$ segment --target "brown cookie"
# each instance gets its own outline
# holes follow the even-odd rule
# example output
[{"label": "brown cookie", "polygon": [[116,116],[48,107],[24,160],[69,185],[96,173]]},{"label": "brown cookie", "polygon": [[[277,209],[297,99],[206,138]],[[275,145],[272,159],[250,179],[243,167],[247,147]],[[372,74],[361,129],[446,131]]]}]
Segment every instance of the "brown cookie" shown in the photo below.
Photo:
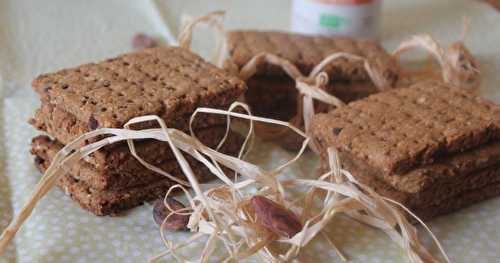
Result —
[{"label": "brown cookie", "polygon": [[[302,114],[302,112],[297,112],[297,99],[298,93],[295,87],[295,82],[290,78],[283,76],[257,76],[250,78],[247,82],[248,90],[245,94],[245,101],[252,107],[252,113],[258,116],[287,121],[291,120],[296,114]],[[376,88],[370,82],[356,81],[336,81],[326,86],[326,91],[331,94],[335,94],[337,98],[345,102],[350,102],[367,96],[377,92]],[[277,139],[272,137],[271,141],[275,142],[284,148],[293,151],[300,149],[304,138],[290,130]],[[327,112],[332,106],[317,101],[314,103],[316,113]]]},{"label": "brown cookie", "polygon": [[458,187],[463,184],[469,184],[469,179],[473,180],[475,178],[465,178],[468,174],[477,172],[490,167],[495,166],[500,164],[500,142],[496,142],[463,152],[437,159],[434,163],[420,166],[405,173],[396,174],[386,173],[378,169],[368,165],[364,161],[354,157],[345,151],[339,154],[345,166],[351,171],[371,177],[375,177],[399,191],[407,193],[417,193],[425,191],[439,191],[448,184],[453,183],[459,184]]},{"label": "brown cookie", "polygon": [[[116,169],[119,165],[127,167],[123,163],[130,158],[128,147],[125,142],[119,142],[114,144],[106,146],[89,156],[86,160],[95,166],[99,170]],[[203,119],[206,124],[214,122],[214,125],[201,128],[196,126],[193,126],[199,138],[203,143],[211,145],[216,143],[223,138],[226,128],[224,125],[225,121],[225,117],[218,115],[199,115],[208,118],[196,118]],[[83,131],[77,128],[79,125],[71,118],[64,118],[64,116],[72,116],[68,114],[56,114],[63,118],[53,118],[57,121],[58,125],[54,127],[47,121],[48,125],[42,124],[38,126],[38,121],[33,120],[32,124],[51,135],[60,143],[67,144],[73,140],[61,141],[57,135],[72,134],[78,133],[72,129],[76,127],[78,131]],[[147,156],[151,162],[156,162],[155,158],[165,158],[165,154],[171,156],[171,152],[165,147],[166,143],[160,143],[151,141],[146,143],[137,144],[137,152],[142,156]],[[220,117],[209,120],[213,116]],[[41,120],[37,118],[36,120]]]},{"label": "brown cookie", "polygon": [[[88,123],[80,121],[71,114],[49,103],[42,102],[41,106],[36,112],[34,117],[28,121],[31,125],[39,130],[46,132],[63,144],[67,144],[71,142],[82,134],[100,127],[99,123],[93,118],[90,119]],[[192,126],[194,130],[199,130],[215,126],[222,126],[226,124],[226,119],[223,115],[207,114],[200,113],[194,121]],[[192,113],[189,113],[184,116],[174,119],[166,121],[167,128],[175,128],[189,133],[189,121]],[[138,129],[158,126],[153,123],[145,123],[142,125],[135,125],[134,128]],[[224,105],[224,109],[230,107]],[[97,140],[90,140],[91,143]]]},{"label": "brown cookie", "polygon": [[375,168],[387,173],[403,173],[425,164],[431,164],[441,157],[468,150],[498,139],[500,134],[500,107],[461,90],[455,89],[436,81],[427,81],[415,85],[409,88],[403,88],[376,94],[325,114],[317,114],[312,122],[313,136],[319,145],[324,149],[331,146],[338,148],[342,152],[346,152]]},{"label": "brown cookie", "polygon": [[[403,192],[396,189],[390,185],[377,178],[364,173],[360,170],[351,166],[342,159],[342,163],[345,169],[349,170],[359,182],[369,186],[379,194],[384,197],[389,198],[402,204],[413,212],[421,219],[426,220],[453,212],[457,210],[476,203],[500,195],[500,177],[497,176],[500,174],[500,165],[489,167],[480,171],[470,173],[457,176],[457,180],[434,191],[425,191],[414,193]],[[405,212],[410,221],[415,222],[415,219]],[[327,170],[321,168],[319,172],[322,173]]]},{"label": "brown cookie", "polygon": [[[84,180],[79,180],[86,176],[88,180],[97,180],[100,176],[87,163],[80,163],[79,167],[74,167],[65,175],[60,179],[57,185],[83,208],[99,216],[108,215],[114,215],[147,202],[162,197],[167,192],[170,187],[176,183],[143,167],[141,173],[129,174],[114,174],[116,181],[111,182],[125,182],[128,180],[135,180],[135,185],[124,185],[119,189],[102,190],[93,188]],[[215,178],[208,168],[188,155],[185,156],[198,180],[205,182]],[[44,152],[39,149],[34,151],[36,161],[35,163],[41,172],[45,172],[52,160],[53,154],[48,154],[49,150]],[[184,174],[176,160],[172,160],[156,165],[161,169],[178,178],[184,178]],[[230,175],[229,170],[223,168],[226,173]],[[53,143],[46,147],[55,147]],[[96,181],[90,181],[95,185]]]},{"label": "brown cookie", "polygon": [[[343,52],[363,57],[367,59],[376,67],[393,83],[398,80],[397,65],[393,58],[380,46],[376,42],[346,38],[331,38],[322,36],[306,35],[275,31],[249,31],[230,31],[227,35],[227,42],[229,58],[236,66],[240,68],[246,64],[251,58],[261,53],[268,53],[276,55],[289,61],[298,67],[301,72],[305,75],[309,74],[311,70],[325,58],[329,55],[336,53]],[[344,59],[334,61],[326,70],[333,79],[348,80],[370,80],[361,61],[351,61]],[[279,75],[283,74],[281,69],[270,65],[266,65],[258,69],[257,75]]]},{"label": "brown cookie", "polygon": [[[59,71],[54,73],[41,75],[32,82],[33,87],[41,96],[43,101],[73,116],[75,120],[84,123],[87,131],[97,127],[103,127],[114,128],[121,127],[131,118],[144,115],[158,115],[167,122],[185,118],[198,107],[211,107],[220,108],[233,102],[243,93],[246,87],[242,81],[211,64],[207,63],[200,57],[186,49],[175,47],[157,47],[123,55],[97,63],[84,64],[78,67]],[[52,122],[52,126],[58,125]],[[151,123],[145,127],[155,124]]]},{"label": "brown cookie", "polygon": [[[89,158],[80,161],[78,165],[71,167],[71,173],[74,178],[85,183],[90,187],[97,190],[118,190],[140,185],[151,183],[164,179],[163,175],[159,174],[144,167],[130,152],[127,145],[123,145],[115,148],[105,156],[102,156],[102,161],[105,165],[98,168],[91,162],[87,162],[93,158]],[[137,153],[147,162],[156,166],[165,171],[173,170],[178,168],[176,160],[167,143],[152,140],[135,142]],[[51,160],[60,149],[64,146],[46,136],[38,136],[33,139],[32,146],[32,154],[46,160]],[[223,136],[225,131],[225,127],[215,127],[197,133],[198,138],[206,145],[212,148],[216,147]],[[230,154],[234,154],[238,152],[242,143],[242,137],[232,132],[219,151]],[[187,158],[194,162],[190,156],[186,155]],[[212,140],[212,134],[218,135]]]},{"label": "brown cookie", "polygon": [[[374,42],[343,38],[332,38],[273,31],[232,31],[227,34],[227,43],[229,56],[224,64],[228,67],[240,69],[255,56],[265,52],[288,60],[298,68],[305,77],[317,65],[330,54],[342,52],[363,57],[367,59],[372,67],[376,67],[387,81],[389,88],[394,87],[398,79],[398,68],[396,63],[393,59],[381,46]],[[245,94],[245,99],[254,113],[258,116],[273,118],[289,122],[296,114],[302,114],[298,108],[298,93],[295,87],[295,81],[285,74],[281,68],[268,64],[263,64],[258,67],[255,75],[247,80],[248,90]],[[326,91],[346,103],[365,97],[378,91],[367,73],[363,62],[345,59],[334,60],[324,71],[329,75],[329,83],[324,87]],[[277,139],[273,137],[272,140],[288,149],[295,150],[299,149],[302,139],[298,136],[290,133]],[[326,112],[331,106],[316,102],[316,112]]]},{"label": "brown cookie", "polygon": [[499,113],[500,107],[468,93],[434,81],[427,81],[408,87],[376,94],[325,114],[315,115],[312,125],[312,134],[325,166],[327,158],[327,149],[332,146],[338,150],[343,167],[361,182],[371,187],[380,194],[402,203],[420,216],[427,218],[452,211],[469,204],[500,194],[500,168]]}]

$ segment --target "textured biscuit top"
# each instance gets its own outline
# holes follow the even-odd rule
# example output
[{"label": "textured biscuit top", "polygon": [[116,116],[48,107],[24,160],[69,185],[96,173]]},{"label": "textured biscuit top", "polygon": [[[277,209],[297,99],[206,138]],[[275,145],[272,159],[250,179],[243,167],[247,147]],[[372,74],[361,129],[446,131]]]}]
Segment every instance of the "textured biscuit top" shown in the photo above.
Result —
[{"label": "textured biscuit top", "polygon": [[33,81],[32,85],[44,100],[72,114],[79,120],[95,127],[120,127],[131,118],[138,116],[151,114],[158,115],[164,119],[169,120],[193,111],[196,107],[203,106],[213,107],[227,105],[236,99],[245,89],[245,85],[241,80],[210,64],[188,50],[175,47],[159,47],[122,55],[102,62],[86,64],[75,68],[62,70],[55,73],[41,75]]},{"label": "textured biscuit top", "polygon": [[401,88],[373,95],[325,114],[317,114],[313,121],[312,133],[319,145],[324,149],[330,146],[334,146],[341,151],[347,152],[358,159],[365,160],[370,165],[375,168],[388,173],[400,173],[405,172],[416,166],[433,163],[436,158],[476,147],[489,141],[498,139],[500,134],[500,107],[475,96],[469,94],[464,91],[452,88],[435,81],[420,82],[409,88]]},{"label": "textured biscuit top", "polygon": [[[395,62],[389,54],[379,45],[373,42],[346,38],[332,38],[317,36],[312,36],[273,31],[266,32],[254,31],[232,31],[227,34],[227,43],[230,59],[240,68],[244,66],[251,58],[260,53],[264,52],[273,54],[288,60],[295,64],[303,74],[309,74],[312,69],[331,53],[344,52],[360,56],[368,59],[373,67],[380,68],[386,78],[392,83],[397,80],[397,67]],[[332,79],[339,78],[345,80],[368,80],[368,76],[361,61],[355,61],[343,59],[339,59],[331,63],[325,70],[332,76]],[[271,66],[267,66],[258,69],[258,74],[282,74],[281,69]]]}]

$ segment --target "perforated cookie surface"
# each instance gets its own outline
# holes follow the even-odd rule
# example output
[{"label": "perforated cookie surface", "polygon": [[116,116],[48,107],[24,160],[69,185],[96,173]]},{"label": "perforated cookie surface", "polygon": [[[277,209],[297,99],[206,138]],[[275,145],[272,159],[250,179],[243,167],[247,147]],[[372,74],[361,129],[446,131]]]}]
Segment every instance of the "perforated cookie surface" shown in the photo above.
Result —
[{"label": "perforated cookie surface", "polygon": [[216,107],[220,105],[227,105],[236,99],[245,89],[245,84],[237,78],[230,75],[199,57],[186,49],[174,47],[160,47],[122,55],[102,62],[86,64],[75,68],[62,70],[55,73],[41,75],[33,81],[32,85],[44,100],[75,116],[78,120],[100,127],[120,127],[131,118],[143,115],[158,115],[166,120],[172,119],[193,111],[197,107],[201,106]]},{"label": "perforated cookie surface", "polygon": [[[264,52],[273,54],[288,60],[295,64],[303,74],[307,74],[326,57],[333,53],[343,52],[367,58],[373,66],[379,68],[390,83],[394,83],[397,79],[397,69],[396,64],[390,55],[379,45],[374,42],[350,39],[348,38],[332,38],[316,36],[311,36],[274,31],[232,31],[227,34],[227,41],[229,56],[232,61],[240,68],[243,66],[254,56]],[[369,80],[368,76],[363,66],[363,62],[340,59],[333,62],[326,70],[333,79],[338,78],[345,80]],[[282,71],[274,67],[267,66],[259,69],[259,74],[278,74]]]},{"label": "perforated cookie surface", "polygon": [[500,107],[460,90],[452,88],[435,81],[421,82],[409,88],[402,88],[376,94],[325,114],[316,115],[313,122],[313,136],[324,149],[329,146],[335,146],[341,151],[347,152],[356,158],[364,160],[370,165],[387,173],[401,173],[420,165],[433,163],[436,158],[470,149],[499,138],[500,132]]}]

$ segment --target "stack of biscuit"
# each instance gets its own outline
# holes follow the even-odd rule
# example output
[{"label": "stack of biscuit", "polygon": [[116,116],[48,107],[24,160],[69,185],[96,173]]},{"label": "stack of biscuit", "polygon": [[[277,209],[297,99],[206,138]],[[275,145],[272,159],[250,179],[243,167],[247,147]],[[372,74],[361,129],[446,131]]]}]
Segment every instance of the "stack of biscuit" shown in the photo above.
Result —
[{"label": "stack of biscuit", "polygon": [[312,136],[320,152],[323,168],[328,167],[327,149],[331,147],[336,148],[339,152],[341,163],[357,180],[369,186],[383,196],[393,199],[403,204],[423,219],[428,219],[498,195],[500,194],[500,106],[494,104],[478,97],[436,81],[426,81],[410,87],[397,89],[373,95],[325,114],[315,115],[312,126]]},{"label": "stack of biscuit", "polygon": [[[274,31],[248,31],[229,31],[227,37],[228,57],[225,62],[225,67],[231,69],[240,71],[253,57],[263,53],[273,54],[290,62],[306,77],[324,59],[330,55],[338,53],[346,53],[364,58],[369,62],[372,67],[378,69],[390,88],[396,85],[399,75],[396,61],[376,42],[337,37],[333,38]],[[297,106],[298,98],[298,93],[295,87],[295,80],[289,77],[280,67],[269,64],[262,64],[257,68],[257,72],[247,81],[248,90],[245,94],[245,102],[249,104],[255,115],[286,121],[290,121],[295,116],[301,113]],[[363,98],[379,91],[365,69],[363,61],[341,58],[330,63],[325,70],[329,77],[329,82],[325,88],[328,93],[347,103]],[[297,149],[301,146],[302,138],[296,136],[288,138],[280,137],[280,144],[286,148]],[[330,106],[320,103],[316,103],[316,112],[325,112],[329,110]]]},{"label": "stack of biscuit", "polygon": [[[41,106],[30,121],[31,125],[49,134],[35,137],[32,142],[32,153],[35,157],[35,163],[41,171],[45,171],[58,151],[65,145],[84,133],[100,128],[122,128],[125,123],[132,118],[145,115],[157,115],[165,121],[168,127],[188,132],[190,116],[197,107],[226,108],[244,92],[246,87],[243,82],[210,64],[188,50],[175,47],[159,47],[123,55],[97,63],[92,63],[40,76],[33,81],[33,88],[41,96]],[[144,167],[130,152],[126,143],[118,143],[104,147],[70,168],[58,184],[62,189],[84,208],[97,215],[113,215],[161,196],[174,184],[171,180]],[[145,161],[158,167],[174,176],[185,179],[183,174],[167,143],[151,140],[143,140],[135,143],[137,152]],[[225,134],[226,128],[225,117],[206,114],[199,117],[193,122],[193,127],[200,141],[210,147],[216,147]],[[202,182],[212,178],[207,168],[193,158],[186,156],[196,175]],[[241,137],[231,133],[221,151],[233,155],[240,149]],[[157,124],[148,122],[132,127],[136,129],[155,128]]]}]

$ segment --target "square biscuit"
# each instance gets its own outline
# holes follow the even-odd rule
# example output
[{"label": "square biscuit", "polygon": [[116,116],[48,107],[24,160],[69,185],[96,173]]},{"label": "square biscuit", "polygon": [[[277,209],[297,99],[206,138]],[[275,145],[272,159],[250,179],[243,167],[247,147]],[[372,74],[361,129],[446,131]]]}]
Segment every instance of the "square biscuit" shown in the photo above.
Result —
[{"label": "square biscuit", "polygon": [[199,106],[216,107],[227,105],[236,100],[244,91],[246,87],[242,81],[211,64],[206,62],[200,57],[186,49],[175,47],[157,47],[123,55],[97,63],[91,63],[53,73],[41,75],[32,82],[33,89],[41,95],[43,101],[47,102],[74,116],[80,122],[90,124],[85,126],[114,128],[121,127],[131,118],[144,115],[157,115],[166,121],[184,117]]},{"label": "square biscuit", "polygon": [[[250,78],[247,82],[248,90],[245,94],[245,100],[249,105],[253,105],[252,109],[252,113],[258,116],[267,117],[282,120],[288,120],[297,114],[297,101],[298,93],[295,87],[295,82],[291,79],[268,76],[257,76]],[[324,90],[331,94],[335,94],[337,98],[346,103],[357,100],[377,92],[377,89],[370,83],[362,81],[335,81],[335,83],[329,83]],[[332,106],[321,102],[316,102],[315,105],[316,112],[324,112],[332,108]]]},{"label": "square biscuit", "polygon": [[[399,192],[414,196],[413,200],[406,200],[412,203],[417,202],[423,202],[416,197],[423,196],[431,197],[424,202],[431,202],[451,193],[458,193],[468,187],[473,187],[479,183],[489,183],[489,181],[500,181],[500,176],[496,174],[491,175],[486,178],[477,177],[476,174],[480,174],[484,171],[497,170],[500,165],[500,142],[489,145],[440,159],[432,164],[422,166],[403,174],[385,174],[363,163],[363,161],[352,157],[344,153],[340,153],[339,156],[343,167],[349,171],[357,178],[361,177],[370,178],[375,181],[379,181]],[[327,163],[326,158],[322,157],[323,163]]]},{"label": "square biscuit", "polygon": [[[67,144],[71,142],[82,134],[97,128],[92,122],[88,123],[80,121],[73,115],[47,102],[42,102],[41,107],[36,111],[34,115],[29,121],[30,124],[37,129],[49,134],[63,144]],[[195,130],[201,130],[216,126],[222,126],[226,125],[226,120],[225,116],[220,115],[200,113],[192,123],[192,128]],[[184,131],[189,131],[189,122],[192,113],[189,113],[184,116],[166,121],[166,127],[178,129]],[[154,123],[146,122],[137,125],[133,125],[133,129],[150,128],[156,125]],[[97,137],[88,141],[93,142],[99,140],[102,136]],[[106,148],[113,148],[115,145],[111,145]],[[228,106],[220,108],[228,108]]]},{"label": "square biscuit", "polygon": [[[170,187],[176,183],[166,178],[140,185],[132,186],[122,189],[114,189],[104,190],[94,189],[84,181],[80,180],[73,174],[74,170],[70,170],[67,174],[63,175],[56,184],[60,188],[84,209],[89,211],[98,216],[117,215],[124,211],[143,204],[145,202],[151,201],[163,197]],[[187,159],[190,164],[194,174],[200,182],[206,182],[214,178],[208,168],[187,155]],[[183,177],[184,175],[182,170],[176,161],[170,161],[162,164],[162,168],[169,172],[172,176],[179,177]],[[46,155],[36,155],[35,163],[38,169],[43,173],[49,166],[52,159]]]},{"label": "square biscuit", "polygon": [[[146,168],[130,153],[127,145],[121,145],[110,152],[106,152],[100,153],[99,159],[91,157],[81,161],[76,165],[70,168],[70,172],[74,178],[85,183],[90,187],[97,190],[116,190],[125,189],[129,187],[151,183],[160,180],[165,179],[162,175],[150,170]],[[159,167],[166,171],[171,170],[172,164],[176,162],[168,144],[152,140],[135,142],[137,153],[147,162]],[[51,160],[63,146],[63,145],[47,136],[38,136],[32,139],[31,153],[39,158],[46,160]],[[197,134],[200,141],[209,147],[215,148],[224,134],[225,127],[209,128]],[[238,134],[230,133],[230,135],[219,151],[228,154],[233,154],[237,153],[241,146],[243,139]],[[104,161],[104,165],[96,166],[95,161]],[[217,140],[212,140],[211,134],[217,134]]]},{"label": "square biscuit", "polygon": [[322,150],[332,146],[342,152],[347,153],[354,158],[361,160],[373,168],[388,174],[398,174],[406,172],[420,166],[433,163],[439,158],[468,150],[498,139],[500,134],[500,107],[480,98],[461,90],[455,89],[436,81],[425,81],[408,88],[402,88],[376,94],[337,109],[325,114],[316,115],[312,123],[312,135]]},{"label": "square biscuit", "polygon": [[[422,220],[426,220],[458,210],[465,207],[494,197],[500,195],[500,178],[498,175],[500,172],[500,165],[493,166],[466,174],[462,174],[456,177],[457,180],[452,181],[435,189],[430,189],[419,192],[407,192],[401,191],[395,188],[378,178],[365,173],[357,166],[352,164],[344,159],[341,159],[345,169],[350,170],[359,182],[368,186],[382,196],[396,201],[404,205],[414,213]],[[322,174],[326,171],[325,167],[326,162],[323,162],[318,172]],[[405,213],[410,221],[415,222],[414,218]]]},{"label": "square biscuit", "polygon": [[[231,31],[227,33],[227,45],[230,60],[240,69],[254,56],[264,52],[276,55],[285,59],[296,65],[303,74],[309,74],[313,68],[329,55],[333,53],[344,52],[366,58],[375,67],[381,69],[382,74],[391,82],[396,82],[398,76],[397,69],[397,65],[391,56],[378,44],[372,41],[358,40],[347,38],[332,38],[321,36],[306,35],[276,31],[259,31],[248,30],[244,31]],[[370,80],[361,61],[352,61],[344,59],[340,59],[333,62],[326,70],[332,79],[349,80]],[[281,69],[269,65],[258,69],[257,74],[270,75],[283,74]]]},{"label": "square biscuit", "polygon": [[[298,109],[297,100],[299,95],[295,87],[295,82],[290,79],[273,76],[257,76],[250,78],[247,82],[248,90],[245,94],[245,102],[252,107],[252,113],[258,116],[287,121],[291,120],[297,113]],[[377,89],[370,82],[364,81],[335,81],[335,83],[330,83],[324,88],[328,93],[333,94],[339,99],[347,103],[367,96],[376,93]],[[291,150],[299,150],[303,141],[303,137],[297,134],[290,132],[286,136],[282,136],[278,141],[274,141],[284,148]],[[314,105],[315,113],[326,112],[334,107],[322,102],[315,101]],[[267,125],[271,127],[274,125]]]},{"label": "square biscuit", "polygon": [[[47,120],[46,110],[48,105],[44,104],[37,112],[34,118],[29,122],[38,129],[50,134],[55,140],[64,145],[69,143],[81,134],[86,132],[87,128],[81,125],[82,123],[78,121],[70,114],[60,111],[54,107],[49,107],[53,110]],[[108,145],[91,154],[86,160],[100,170],[115,169],[126,166],[127,160],[134,159],[130,154],[126,143],[115,143],[117,144]],[[201,126],[195,124],[200,122],[194,121],[193,129],[202,143],[209,145],[216,144],[223,138],[226,129],[225,124],[226,117],[220,115],[200,114],[203,118],[197,118],[197,120],[203,120],[205,123]],[[144,142],[136,143],[136,151],[142,156],[146,156],[151,159],[147,162],[155,162],[155,158],[163,159],[167,157],[172,158],[169,147],[165,147],[166,143],[150,140]],[[174,127],[186,131],[188,131],[188,119],[181,124]],[[92,138],[91,142],[97,141],[102,138]],[[219,120],[225,121],[219,124]]]},{"label": "square biscuit", "polygon": [[[322,61],[331,54],[338,53],[346,53],[366,58],[371,66],[379,70],[389,87],[394,87],[398,81],[399,73],[397,64],[391,56],[378,44],[373,42],[340,37],[333,38],[275,31],[262,31],[247,30],[243,31],[231,31],[227,33],[227,57],[224,65],[232,71],[236,69],[240,70],[255,56],[264,53],[272,54],[282,58],[295,65],[302,74],[306,76]],[[272,118],[284,121],[290,121],[300,110],[299,95],[295,85],[295,80],[290,77],[278,66],[266,63],[258,64],[255,74],[246,81],[248,89],[244,96],[245,100],[257,116]],[[379,91],[367,73],[363,61],[341,58],[333,61],[324,68],[329,77],[329,83],[323,87],[325,91],[346,103],[362,98]],[[302,143],[302,138],[290,133],[274,141],[284,148],[291,150],[299,150]],[[315,112],[325,112],[332,107],[323,103],[315,103]]]}]

